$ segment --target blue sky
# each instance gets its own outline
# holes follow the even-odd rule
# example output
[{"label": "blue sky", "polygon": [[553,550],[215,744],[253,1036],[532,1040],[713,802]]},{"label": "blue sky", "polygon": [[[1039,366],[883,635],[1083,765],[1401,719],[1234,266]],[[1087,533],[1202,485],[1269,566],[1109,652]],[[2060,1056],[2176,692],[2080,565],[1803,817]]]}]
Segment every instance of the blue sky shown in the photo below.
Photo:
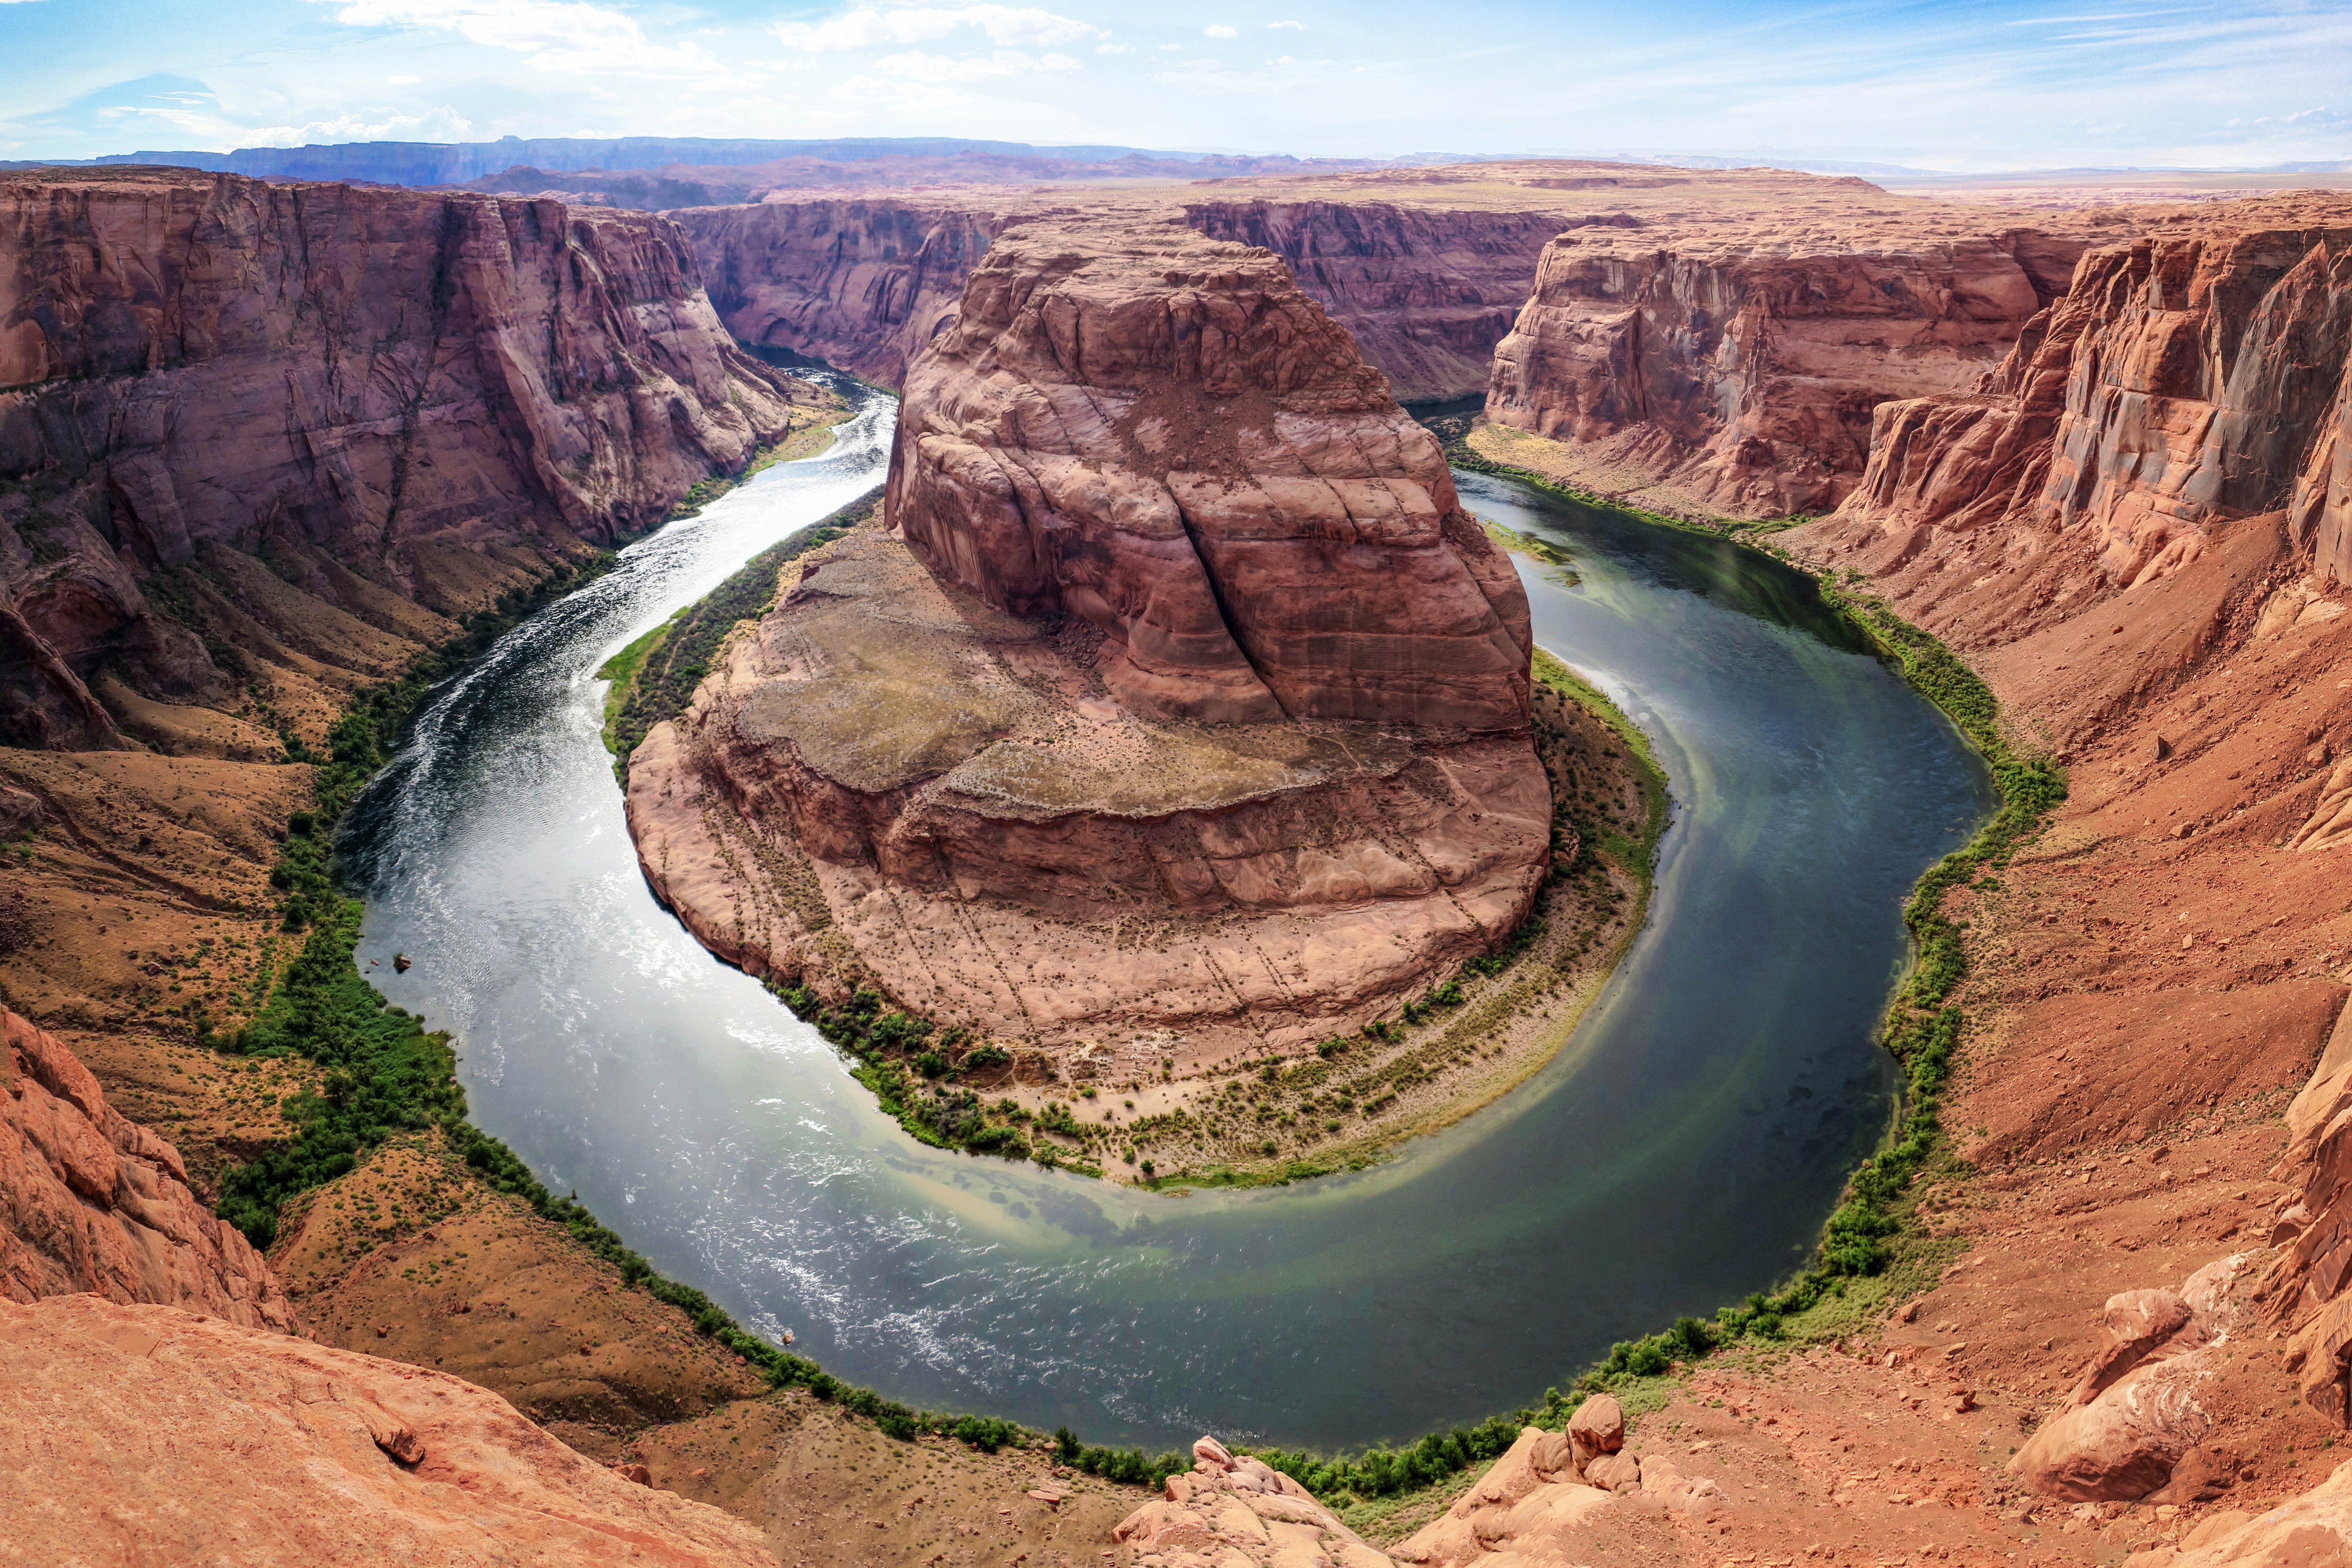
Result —
[{"label": "blue sky", "polygon": [[1631,5],[1250,0],[1206,5],[793,5],[766,0],[0,0],[0,158],[70,157],[147,148],[207,148],[373,139],[484,140],[505,134],[811,137],[909,133],[1383,157],[1422,153],[1677,153],[1844,159],[1958,170],[2120,164],[2221,166],[2352,157],[2352,0],[2326,4],[1775,5],[1673,0]]}]

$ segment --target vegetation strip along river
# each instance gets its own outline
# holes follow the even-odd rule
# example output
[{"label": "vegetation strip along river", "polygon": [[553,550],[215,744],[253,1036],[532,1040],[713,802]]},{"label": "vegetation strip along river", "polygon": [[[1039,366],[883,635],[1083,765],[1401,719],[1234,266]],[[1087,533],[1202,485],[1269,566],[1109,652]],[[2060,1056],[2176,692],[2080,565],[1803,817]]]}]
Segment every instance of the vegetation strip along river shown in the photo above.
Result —
[{"label": "vegetation strip along river", "polygon": [[1906,947],[1897,910],[1919,869],[1963,841],[1993,803],[1987,774],[1947,721],[1901,683],[1803,576],[1731,544],[1569,505],[1506,480],[1463,475],[1472,509],[1569,554],[1569,567],[1517,557],[1534,600],[1537,639],[1605,690],[1651,734],[1679,805],[1661,850],[1654,918],[1559,1058],[1507,1100],[1370,1170],[1287,1188],[1164,1196],[917,1145],[877,1109],[840,1057],[751,979],[713,961],[654,902],[635,868],[601,740],[604,661],[772,543],[869,488],[887,458],[887,409],[871,408],[824,459],[778,468],[624,553],[614,572],[520,627],[419,717],[408,746],[351,816],[342,849],[369,900],[362,957],[415,961],[380,984],[392,998],[457,1035],[473,1117],[662,1268],[844,1377],[914,1402],[1161,1446],[1207,1431],[1331,1449],[1536,1403],[1622,1339],[1741,1297],[1805,1264],[1845,1177],[1887,1128],[1895,1069],[1872,1036]]}]

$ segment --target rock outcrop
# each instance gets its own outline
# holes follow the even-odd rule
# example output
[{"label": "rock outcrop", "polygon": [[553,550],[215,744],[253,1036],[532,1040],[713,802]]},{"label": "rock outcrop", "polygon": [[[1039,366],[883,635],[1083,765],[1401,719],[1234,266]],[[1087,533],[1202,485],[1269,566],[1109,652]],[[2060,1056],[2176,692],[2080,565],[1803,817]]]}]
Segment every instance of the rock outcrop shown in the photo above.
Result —
[{"label": "rock outcrop", "polygon": [[1831,510],[1862,479],[1872,454],[1874,411],[1888,401],[1969,389],[2011,351],[2030,321],[2063,289],[2089,224],[1957,232],[1928,211],[1878,215],[1861,204],[1853,217],[1830,224],[1758,223],[1748,232],[1587,226],[1561,234],[1545,247],[1526,307],[1495,351],[1486,417],[1576,446],[1591,462],[1652,478],[1715,513],[1757,518]]},{"label": "rock outcrop", "polygon": [[1833,521],[1839,548],[1868,551],[1880,541],[1929,564],[1968,543],[2028,549],[2043,535],[2094,561],[2104,590],[2130,590],[2179,570],[2209,548],[2214,530],[2235,520],[2282,512],[2292,543],[2322,584],[2352,579],[2352,198],[2314,194],[2197,207],[2149,222],[2148,235],[2087,252],[2065,294],[2031,321],[2004,362],[1969,393],[1888,402],[1876,410],[1868,471]]},{"label": "rock outcrop", "polygon": [[210,1315],[244,1327],[288,1331],[293,1326],[285,1293],[265,1260],[238,1232],[209,1211],[190,1190],[181,1157],[171,1144],[106,1104],[97,1081],[60,1040],[0,1007],[0,1295],[20,1303],[72,1292],[90,1292],[119,1303],[163,1304]]},{"label": "rock outcrop", "polygon": [[629,816],[647,877],[708,943],[752,970],[835,986],[868,973],[903,1005],[1009,1039],[1073,1047],[1112,1032],[1184,1031],[1183,1056],[1314,1040],[1502,938],[1530,907],[1547,857],[1550,798],[1529,737],[1528,605],[1513,570],[1459,505],[1440,451],[1274,256],[1160,226],[1034,226],[1006,232],[968,285],[958,318],[910,372],[887,492],[889,531],[864,529],[806,563],[774,612],[734,645],[684,720],[656,729],[630,764]]},{"label": "rock outcrop", "polygon": [[1194,1469],[1166,1479],[1163,1500],[1145,1504],[1117,1526],[1113,1539],[1131,1551],[1139,1568],[1186,1568],[1211,1562],[1230,1568],[1286,1568],[1292,1564],[1316,1563],[1333,1568],[1395,1568],[1391,1558],[1365,1542],[1295,1480],[1251,1457],[1235,1458],[1213,1438],[1204,1436],[1193,1444]]},{"label": "rock outcrop", "polygon": [[582,1457],[520,1416],[502,1398],[453,1377],[158,1306],[120,1306],[84,1294],[0,1307],[0,1525],[10,1554],[26,1563],[219,1562],[293,1566],[419,1561],[467,1566],[632,1562],[681,1568],[775,1568],[760,1531],[715,1509],[634,1481]]},{"label": "rock outcrop", "polygon": [[218,578],[270,578],[216,608],[235,646],[309,654],[278,603],[294,587],[362,636],[415,635],[414,600],[451,611],[476,607],[483,580],[515,582],[593,543],[650,526],[697,480],[741,464],[790,417],[787,385],[730,342],[702,292],[693,250],[677,226],[655,217],[446,193],[264,184],[226,174],[107,168],[0,177],[0,742],[68,748],[110,744],[113,726],[95,688],[102,667],[147,697],[218,696],[235,688],[192,629]]},{"label": "rock outcrop", "polygon": [[[2210,1379],[2210,1349],[2228,1338],[2242,1319],[2244,1286],[2257,1273],[2248,1254],[2221,1258],[2193,1274],[2179,1290],[2143,1289],[2118,1293],[2105,1303],[2103,1342],[2060,1413],[2043,1424],[2011,1460],[2008,1468],[2036,1494],[2074,1502],[2130,1500],[2163,1493],[2215,1423],[2199,1398],[2199,1384]],[[2194,1475],[2182,1475],[2183,1488],[2193,1488]]]}]

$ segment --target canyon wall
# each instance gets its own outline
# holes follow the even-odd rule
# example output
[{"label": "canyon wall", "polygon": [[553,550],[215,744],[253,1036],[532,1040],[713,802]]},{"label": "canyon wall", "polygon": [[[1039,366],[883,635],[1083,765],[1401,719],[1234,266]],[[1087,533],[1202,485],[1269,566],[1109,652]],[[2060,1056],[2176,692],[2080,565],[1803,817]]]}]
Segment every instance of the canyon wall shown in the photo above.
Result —
[{"label": "canyon wall", "polygon": [[234,176],[142,170],[17,175],[0,182],[0,742],[55,747],[110,744],[112,725],[89,685],[102,666],[149,697],[230,699],[236,687],[182,616],[159,615],[147,595],[159,582],[181,602],[201,594],[184,579],[271,575],[383,634],[415,634],[414,601],[449,612],[477,607],[485,580],[511,583],[581,550],[653,525],[695,481],[742,463],[789,420],[789,387],[730,343],[702,293],[693,249],[673,224],[636,214],[572,213],[557,204],[387,189],[265,184]]},{"label": "canyon wall", "polygon": [[1563,221],[1553,212],[1426,207],[1377,199],[1215,199],[1187,188],[1166,196],[1059,193],[974,199],[820,199],[671,212],[693,239],[708,268],[712,300],[731,331],[751,344],[790,349],[896,386],[923,346],[954,317],[965,281],[993,237],[1009,226],[1052,211],[1126,209],[1145,223],[1172,211],[1207,237],[1264,247],[1282,256],[1303,289],[1354,336],[1365,359],[1386,374],[1396,397],[1408,401],[1466,395],[1485,388],[1490,354],[1526,297],[1538,256]]},{"label": "canyon wall", "polygon": [[1966,232],[1921,203],[1917,213],[1857,214],[1834,225],[1760,223],[1748,226],[1588,227],[1561,234],[1545,247],[1529,298],[1495,352],[1486,409],[1489,419],[1579,447],[1594,465],[1643,476],[1707,512],[1755,518],[1831,510],[1862,478],[1871,448],[1874,410],[1885,401],[1967,389],[2002,359],[2031,320],[2064,289],[2074,261],[2104,218],[2054,219],[2053,227]]},{"label": "canyon wall", "polygon": [[1916,551],[1997,524],[2085,538],[2106,584],[2127,589],[2179,568],[2201,552],[2215,524],[2283,511],[2291,543],[2325,581],[2352,580],[2352,203],[2314,195],[2189,209],[2153,225],[2148,236],[2087,254],[2068,293],[2033,321],[2006,360],[1969,395],[1895,401],[1877,410],[1869,468],[1838,521],[1905,537]]},{"label": "canyon wall", "polygon": [[1175,1031],[1167,1051],[1189,1064],[1349,1027],[1440,967],[1491,947],[1526,914],[1548,858],[1549,795],[1530,740],[1528,605],[1515,574],[1457,501],[1443,456],[1337,325],[1266,251],[1202,239],[1171,214],[1152,223],[1055,220],[1008,229],[969,279],[955,318],[910,368],[887,494],[888,532],[868,528],[804,561],[776,609],[734,644],[684,719],[656,728],[630,764],[629,814],[647,877],[708,944],[749,968],[830,988],[869,973],[903,1005],[1015,1040],[1068,1048],[1106,1032]]},{"label": "canyon wall", "polygon": [[754,347],[781,349],[822,361],[885,384],[898,386],[909,363],[953,315],[969,273],[1022,205],[875,197],[683,208],[670,213],[701,259],[712,305],[730,333]]}]

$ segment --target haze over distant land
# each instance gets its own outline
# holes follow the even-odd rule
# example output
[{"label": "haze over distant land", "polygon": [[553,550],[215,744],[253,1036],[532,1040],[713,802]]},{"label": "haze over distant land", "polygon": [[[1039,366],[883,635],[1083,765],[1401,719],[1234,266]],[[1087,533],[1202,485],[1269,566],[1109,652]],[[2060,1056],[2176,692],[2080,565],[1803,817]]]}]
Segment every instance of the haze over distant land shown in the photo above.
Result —
[{"label": "haze over distant land", "polygon": [[492,142],[503,138],[711,137],[784,140],[936,136],[1364,158],[1557,152],[1756,163],[1865,175],[2027,169],[2260,169],[2352,158],[2352,111],[2340,90],[2352,56],[2352,10],[2339,0],[2164,9],[1928,5],[1735,6],[1719,0],[1592,9],[1484,0],[1434,16],[1423,7],[1309,0],[1268,13],[1217,5],[846,5],[716,0],[692,8],[631,6],[604,0],[256,0],[241,7],[160,7],[121,0],[0,0],[0,50],[42,68],[16,74],[0,100],[0,160],[84,159],[149,148],[211,151],[360,142]]}]

